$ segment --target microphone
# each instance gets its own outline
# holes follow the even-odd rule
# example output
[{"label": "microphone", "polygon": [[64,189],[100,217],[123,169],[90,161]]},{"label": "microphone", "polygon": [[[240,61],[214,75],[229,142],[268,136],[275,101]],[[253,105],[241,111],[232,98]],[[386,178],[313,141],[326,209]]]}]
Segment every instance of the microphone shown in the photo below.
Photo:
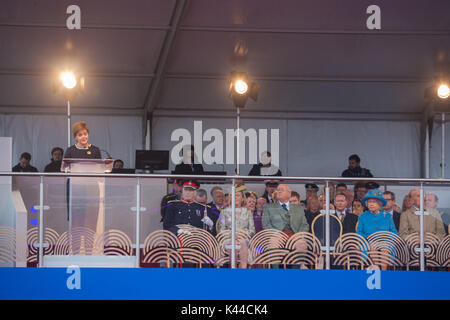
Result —
[{"label": "microphone", "polygon": [[112,159],[112,158],[108,151],[104,150],[105,149],[100,149],[100,151],[102,151],[106,153],[108,157],[108,159]]}]

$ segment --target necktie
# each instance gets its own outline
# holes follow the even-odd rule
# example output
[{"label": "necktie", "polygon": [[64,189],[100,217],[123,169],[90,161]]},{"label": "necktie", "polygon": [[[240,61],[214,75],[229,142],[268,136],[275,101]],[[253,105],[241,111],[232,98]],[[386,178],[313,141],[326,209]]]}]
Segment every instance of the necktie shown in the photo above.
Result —
[{"label": "necktie", "polygon": [[286,204],[282,204],[282,208],[287,211],[288,211]]}]

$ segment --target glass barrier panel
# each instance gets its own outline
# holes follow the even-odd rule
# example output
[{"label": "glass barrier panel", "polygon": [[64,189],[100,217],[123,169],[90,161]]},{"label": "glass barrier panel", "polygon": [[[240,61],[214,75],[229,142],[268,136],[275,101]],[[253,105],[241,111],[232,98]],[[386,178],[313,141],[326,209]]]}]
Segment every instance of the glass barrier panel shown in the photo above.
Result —
[{"label": "glass barrier panel", "polygon": [[135,206],[136,192],[136,179],[132,178],[88,177],[56,177],[46,176],[44,180],[44,204],[46,208],[44,215],[44,234],[45,246],[43,266],[48,267],[63,267],[69,265],[76,265],[88,267],[114,266],[119,267],[134,267],[134,260],[133,241],[135,237],[135,214],[131,208]]}]

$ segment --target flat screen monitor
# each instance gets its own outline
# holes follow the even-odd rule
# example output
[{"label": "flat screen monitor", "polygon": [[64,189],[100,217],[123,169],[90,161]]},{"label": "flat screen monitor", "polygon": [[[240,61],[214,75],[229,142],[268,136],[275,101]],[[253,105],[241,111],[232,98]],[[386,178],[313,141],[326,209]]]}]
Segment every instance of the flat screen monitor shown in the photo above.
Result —
[{"label": "flat screen monitor", "polygon": [[135,165],[135,169],[146,170],[168,170],[169,164],[169,151],[163,150],[164,151],[156,150],[136,150]]}]

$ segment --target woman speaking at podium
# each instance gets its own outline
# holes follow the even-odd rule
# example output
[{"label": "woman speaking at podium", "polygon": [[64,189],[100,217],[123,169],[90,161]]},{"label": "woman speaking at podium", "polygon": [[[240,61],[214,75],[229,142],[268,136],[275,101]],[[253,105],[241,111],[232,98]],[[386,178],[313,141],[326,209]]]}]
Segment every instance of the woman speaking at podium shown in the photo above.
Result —
[{"label": "woman speaking at podium", "polygon": [[[69,228],[69,248],[70,254],[92,254],[93,247],[90,245],[90,241],[85,241],[85,244],[81,245],[81,238],[89,239],[91,235],[97,231],[97,219],[99,215],[99,197],[100,195],[98,182],[99,178],[93,177],[70,177],[67,182],[67,197]],[[89,135],[89,129],[87,123],[83,122],[77,122],[73,125],[72,130],[76,143],[67,149],[63,158],[80,159],[101,159],[101,153],[99,148],[88,143]]]},{"label": "woman speaking at podium", "polygon": [[87,123],[83,121],[84,122],[77,122],[73,125],[72,129],[73,135],[77,143],[68,148],[65,153],[64,158],[90,159],[101,159],[101,153],[99,148],[88,143],[89,135],[89,129]]}]

